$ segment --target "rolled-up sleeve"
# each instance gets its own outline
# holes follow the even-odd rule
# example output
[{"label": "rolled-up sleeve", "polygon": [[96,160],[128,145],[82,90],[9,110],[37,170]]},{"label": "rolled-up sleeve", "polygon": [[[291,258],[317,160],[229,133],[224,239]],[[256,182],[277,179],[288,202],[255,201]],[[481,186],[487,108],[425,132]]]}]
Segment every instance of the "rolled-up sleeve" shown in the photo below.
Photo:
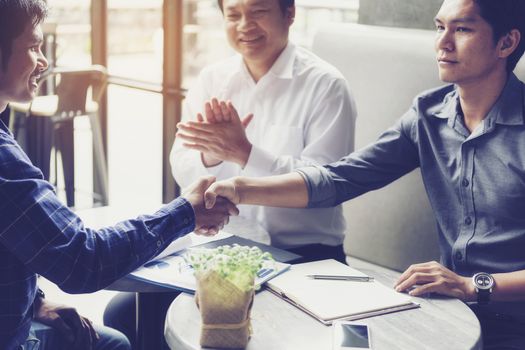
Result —
[{"label": "rolled-up sleeve", "polygon": [[372,190],[381,188],[401,177],[419,166],[419,156],[416,144],[417,138],[414,125],[417,121],[417,113],[413,107],[392,127],[383,133],[376,142],[353,153],[335,162],[322,167],[316,166],[301,168],[296,170],[304,178],[308,191],[309,198],[308,207],[313,208],[334,206]]},{"label": "rolled-up sleeve", "polygon": [[330,207],[335,205],[336,198],[335,187],[332,176],[327,169],[321,166],[312,166],[310,167],[304,167],[296,170],[303,178],[307,187],[309,199],[308,206],[309,208]]}]

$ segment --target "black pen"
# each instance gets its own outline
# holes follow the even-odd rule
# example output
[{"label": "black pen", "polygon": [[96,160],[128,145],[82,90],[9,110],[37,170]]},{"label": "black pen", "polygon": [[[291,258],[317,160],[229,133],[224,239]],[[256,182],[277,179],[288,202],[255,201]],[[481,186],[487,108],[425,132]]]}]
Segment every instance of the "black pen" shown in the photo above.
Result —
[{"label": "black pen", "polygon": [[308,275],[306,276],[313,279],[324,280],[336,280],[349,281],[366,282],[370,282],[374,280],[374,278],[372,277],[366,276],[362,276],[340,275],[325,275],[316,274],[312,275]]}]

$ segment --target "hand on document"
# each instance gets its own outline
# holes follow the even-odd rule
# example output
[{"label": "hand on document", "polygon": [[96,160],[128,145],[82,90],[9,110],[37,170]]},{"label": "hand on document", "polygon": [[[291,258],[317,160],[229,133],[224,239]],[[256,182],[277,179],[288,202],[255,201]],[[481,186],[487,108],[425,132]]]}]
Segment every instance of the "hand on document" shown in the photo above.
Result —
[{"label": "hand on document", "polygon": [[192,205],[195,215],[195,233],[205,235],[214,235],[228,223],[229,216],[233,215],[237,216],[239,212],[236,206],[231,202],[224,198],[218,198],[213,208],[207,209],[204,203],[204,194],[208,187],[215,182],[215,177],[211,176],[201,178],[184,190],[182,196]]},{"label": "hand on document", "polygon": [[460,276],[438,263],[434,261],[424,263],[411,265],[400,277],[396,283],[395,288],[398,292],[407,290],[414,287],[409,293],[412,296],[420,296],[427,293],[436,293],[455,297],[465,301],[475,300],[475,293],[470,278],[466,277]]}]

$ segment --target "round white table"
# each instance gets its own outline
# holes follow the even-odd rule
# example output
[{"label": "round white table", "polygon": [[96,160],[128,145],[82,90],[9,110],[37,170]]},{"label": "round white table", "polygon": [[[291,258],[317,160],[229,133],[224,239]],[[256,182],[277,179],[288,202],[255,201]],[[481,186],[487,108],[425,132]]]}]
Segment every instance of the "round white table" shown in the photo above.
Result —
[{"label": "round white table", "polygon": [[[420,350],[424,349],[451,350],[481,349],[481,332],[478,320],[468,307],[461,300],[436,296],[425,298],[413,298],[421,304],[420,308],[373,317],[356,321],[370,326],[374,350]],[[252,311],[253,334],[246,350],[265,350],[269,349],[288,350],[332,350],[332,327],[326,326],[265,289],[257,294]],[[200,349],[199,340],[201,323],[200,314],[195,304],[193,295],[183,293],[174,300],[166,316],[165,329],[165,338],[171,349],[182,350]],[[384,268],[352,259],[350,265],[372,276],[385,285],[392,285],[399,273]]]}]

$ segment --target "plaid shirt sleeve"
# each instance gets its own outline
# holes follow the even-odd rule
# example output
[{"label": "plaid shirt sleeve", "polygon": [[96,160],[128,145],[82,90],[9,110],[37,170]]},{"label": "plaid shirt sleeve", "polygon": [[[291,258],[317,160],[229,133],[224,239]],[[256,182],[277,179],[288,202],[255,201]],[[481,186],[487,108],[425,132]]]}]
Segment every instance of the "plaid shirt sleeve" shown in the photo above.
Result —
[{"label": "plaid shirt sleeve", "polygon": [[40,170],[34,167],[9,133],[2,131],[0,135],[0,213],[0,243],[29,270],[39,274],[54,282],[65,291],[72,293],[89,292],[101,289],[139,266],[161,251],[172,241],[192,231],[195,225],[194,213],[190,204],[185,199],[176,199],[152,215],[142,216],[135,219],[121,222],[112,227],[94,230],[85,227],[80,219],[58,200],[51,185],[43,180]]}]

